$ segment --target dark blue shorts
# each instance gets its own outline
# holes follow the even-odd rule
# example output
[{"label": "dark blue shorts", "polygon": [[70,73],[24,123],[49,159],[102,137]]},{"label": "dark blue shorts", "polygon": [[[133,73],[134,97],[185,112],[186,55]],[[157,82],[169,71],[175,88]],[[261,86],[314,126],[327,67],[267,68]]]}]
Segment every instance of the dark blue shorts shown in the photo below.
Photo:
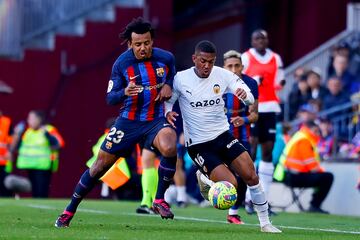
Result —
[{"label": "dark blue shorts", "polygon": [[101,146],[101,149],[106,152],[115,155],[119,157],[126,157],[131,154],[134,148],[137,143],[142,142],[147,146],[151,145],[158,132],[163,128],[172,126],[167,122],[165,118],[161,118],[150,121],[144,121],[130,120],[120,117],[116,119],[114,125],[110,129],[110,130]]}]

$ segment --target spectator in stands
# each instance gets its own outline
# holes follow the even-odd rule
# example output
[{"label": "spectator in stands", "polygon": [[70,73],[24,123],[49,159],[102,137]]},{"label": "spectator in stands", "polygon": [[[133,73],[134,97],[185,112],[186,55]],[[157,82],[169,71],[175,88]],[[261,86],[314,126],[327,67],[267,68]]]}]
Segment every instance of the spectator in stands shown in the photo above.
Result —
[{"label": "spectator in stands", "polygon": [[318,145],[320,157],[324,160],[329,159],[331,156],[333,151],[334,143],[333,127],[331,121],[325,118],[321,118],[319,122],[319,126],[321,134],[321,137]]},{"label": "spectator in stands", "polygon": [[314,106],[314,105],[308,103],[303,105],[299,108],[298,114],[297,112],[297,117],[301,122],[302,123],[309,121],[314,121],[317,117],[317,112]]},{"label": "spectator in stands", "polygon": [[307,103],[311,99],[311,95],[309,86],[305,75],[303,75],[296,83],[291,92],[289,96],[289,107],[290,119],[294,119],[300,107],[301,106]]},{"label": "spectator in stands", "polygon": [[[339,106],[343,104],[348,103],[350,100],[349,94],[343,90],[342,82],[339,77],[334,76],[329,79],[327,83],[328,92],[323,98],[323,110],[329,109],[335,106]],[[339,113],[340,112],[338,112],[328,115],[328,117],[330,120],[337,116],[339,116],[339,114],[344,114],[348,113],[348,110],[345,110]]]},{"label": "spectator in stands", "polygon": [[63,140],[56,128],[46,123],[45,118],[45,113],[38,110],[32,110],[28,115],[27,122],[28,126],[26,129],[24,123],[19,124],[15,127],[14,145],[18,147],[18,156],[16,165],[18,169],[23,169],[27,170],[32,187],[32,196],[36,198],[44,198],[48,197],[52,172],[57,170],[58,155],[58,151],[64,144]]},{"label": "spectator in stands", "polygon": [[308,212],[323,213],[329,213],[321,209],[321,205],[330,190],[334,178],[332,173],[326,172],[320,165],[320,156],[319,156],[317,144],[320,138],[320,130],[314,121],[308,121],[303,124],[300,130],[295,133],[286,146],[274,173],[274,178],[279,181],[285,181],[288,186],[296,187],[314,188],[314,191]]},{"label": "spectator in stands", "polygon": [[306,75],[307,71],[304,67],[298,67],[294,72],[294,80],[295,80],[293,84],[291,92],[292,91],[298,90],[298,82],[303,79]]},{"label": "spectator in stands", "polygon": [[334,76],[338,77],[341,81],[343,86],[343,89],[347,92],[351,94],[356,92],[358,87],[357,81],[358,83],[358,81],[355,76],[350,73],[348,69],[349,59],[348,61],[348,56],[343,55],[339,54],[335,54],[333,62],[334,72],[334,74],[330,76]]},{"label": "spectator in stands", "polygon": [[332,49],[327,71],[327,75],[328,77],[333,75],[335,74],[335,70],[333,65],[334,59],[336,55],[341,55],[349,59],[351,50],[349,46],[346,42],[341,42]]},{"label": "spectator in stands", "polygon": [[339,156],[343,158],[350,159],[359,159],[360,157],[360,132],[358,132],[355,136],[351,141],[352,142],[342,142],[338,145],[340,145],[339,152]]},{"label": "spectator in stands", "polygon": [[312,68],[307,74],[307,82],[310,88],[311,98],[312,99],[321,101],[325,95],[326,95],[327,91],[325,87],[321,85],[321,76],[320,69],[316,68]]}]

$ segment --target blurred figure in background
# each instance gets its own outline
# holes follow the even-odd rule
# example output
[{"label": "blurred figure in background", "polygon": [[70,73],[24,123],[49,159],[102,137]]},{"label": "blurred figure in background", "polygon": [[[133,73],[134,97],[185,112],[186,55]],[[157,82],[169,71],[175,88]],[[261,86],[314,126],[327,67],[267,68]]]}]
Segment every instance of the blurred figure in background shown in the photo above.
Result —
[{"label": "blurred figure in background", "polygon": [[295,81],[293,82],[291,90],[290,90],[291,92],[294,91],[296,92],[298,89],[298,82],[306,77],[306,74],[308,70],[306,68],[302,67],[297,67],[299,68],[295,69],[294,74],[293,76]]},{"label": "blurred figure in background", "polygon": [[[141,178],[142,194],[142,198],[140,206],[136,209],[136,213],[143,214],[154,214],[152,207],[152,203],[155,198],[157,187],[158,177],[157,170],[159,161],[157,157],[158,153],[150,145],[145,143],[141,147],[137,146],[137,151],[139,156],[136,157],[140,158],[141,166]],[[139,158],[137,162],[139,163]]]},{"label": "blurred figure in background", "polygon": [[358,80],[355,76],[350,73],[348,69],[349,61],[349,57],[345,55],[341,54],[337,54],[334,56],[333,65],[334,71],[332,75],[330,75],[330,78],[335,77],[339,78],[342,84],[344,91],[351,94],[355,93],[358,89],[357,88],[357,84],[356,84]]},{"label": "blurred figure in background", "polygon": [[320,130],[314,121],[308,121],[303,124],[300,130],[295,133],[286,146],[274,173],[274,178],[278,181],[285,181],[288,186],[295,187],[314,188],[314,191],[310,205],[309,211],[319,213],[329,213],[321,209],[321,205],[328,194],[332,185],[334,179],[333,174],[324,170],[320,165],[320,157],[317,145],[320,139]]},{"label": "blurred figure in background", "polygon": [[326,160],[330,158],[333,152],[334,148],[334,142],[333,127],[331,121],[325,118],[321,118],[319,122],[319,126],[321,134],[321,137],[318,146],[320,157],[324,160]]},{"label": "blurred figure in background", "polygon": [[0,109],[0,196],[10,196],[13,194],[5,187],[4,182],[4,180],[8,174],[11,170],[12,162],[12,156],[10,150],[10,144],[12,140],[12,136],[13,132],[11,120],[9,117],[4,115]]},{"label": "blurred figure in background", "polygon": [[290,119],[294,119],[299,109],[302,105],[307,103],[311,99],[310,88],[307,82],[306,75],[303,75],[296,83],[295,87],[291,90],[289,97],[289,109]]},{"label": "blurred figure in background", "polygon": [[58,169],[58,152],[60,148],[64,146],[64,141],[63,139],[55,127],[46,123],[45,112],[38,110],[33,110],[29,112],[27,120],[27,129],[23,123],[18,124],[15,128],[14,144],[18,149],[18,155],[16,164],[17,168],[27,170],[32,187],[32,196],[35,198],[48,198],[52,172]]},{"label": "blurred figure in background", "polygon": [[[326,110],[331,108],[337,106],[350,102],[350,97],[349,93],[344,90],[342,81],[338,77],[334,76],[332,78],[331,76],[327,82],[327,89],[328,89],[327,93],[323,98],[323,110]],[[329,118],[336,117],[335,115],[330,115]],[[339,112],[335,113],[338,117]],[[348,112],[343,112],[344,114]]]},{"label": "blurred figure in background", "polygon": [[300,106],[299,110],[297,114],[298,125],[296,129],[297,130],[301,127],[304,122],[311,121],[315,121],[317,117],[317,113],[318,113],[314,105],[308,103],[301,106]]},{"label": "blurred figure in background", "polygon": [[310,90],[310,94],[311,100],[316,100],[322,102],[322,100],[327,93],[327,89],[322,85],[321,80],[321,71],[320,69],[315,67],[316,68],[311,69],[307,74],[307,82],[309,86]]},{"label": "blurred figure in background", "polygon": [[258,82],[259,97],[258,104],[259,117],[257,123],[252,125],[250,142],[252,146],[252,159],[256,159],[256,152],[258,141],[261,145],[262,154],[258,169],[258,174],[266,197],[270,196],[269,195],[270,186],[273,180],[274,166],[272,162],[272,153],[275,141],[277,116],[281,111],[278,98],[276,92],[281,89],[285,84],[285,79],[283,68],[283,64],[280,56],[268,48],[269,41],[267,31],[260,29],[253,32],[251,38],[251,43],[252,47],[242,55],[242,60],[244,67],[243,73],[248,75],[253,78]]}]

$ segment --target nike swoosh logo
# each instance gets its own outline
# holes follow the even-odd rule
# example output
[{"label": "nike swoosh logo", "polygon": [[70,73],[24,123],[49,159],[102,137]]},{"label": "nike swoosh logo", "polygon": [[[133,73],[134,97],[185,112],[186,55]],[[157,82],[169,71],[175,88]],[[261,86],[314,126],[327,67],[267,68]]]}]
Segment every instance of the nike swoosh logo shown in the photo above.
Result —
[{"label": "nike swoosh logo", "polygon": [[138,77],[139,75],[139,74],[135,76],[134,77],[130,76],[130,80],[132,80]]}]

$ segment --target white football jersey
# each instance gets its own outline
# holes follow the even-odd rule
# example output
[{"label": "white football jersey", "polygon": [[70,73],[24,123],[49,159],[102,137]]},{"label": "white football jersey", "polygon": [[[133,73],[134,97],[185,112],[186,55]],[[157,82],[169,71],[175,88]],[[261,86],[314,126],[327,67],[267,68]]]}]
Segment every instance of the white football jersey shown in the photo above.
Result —
[{"label": "white football jersey", "polygon": [[174,79],[173,88],[173,94],[170,100],[165,103],[165,114],[172,110],[172,106],[178,99],[183,121],[184,134],[186,146],[206,142],[212,140],[229,129],[229,125],[224,110],[224,102],[222,97],[226,92],[234,93],[239,88],[245,89],[247,96],[243,101],[247,104],[251,104],[255,101],[248,86],[235,74],[220,67],[214,66],[208,78],[201,78],[196,75],[194,67],[188,69],[177,73]]}]

